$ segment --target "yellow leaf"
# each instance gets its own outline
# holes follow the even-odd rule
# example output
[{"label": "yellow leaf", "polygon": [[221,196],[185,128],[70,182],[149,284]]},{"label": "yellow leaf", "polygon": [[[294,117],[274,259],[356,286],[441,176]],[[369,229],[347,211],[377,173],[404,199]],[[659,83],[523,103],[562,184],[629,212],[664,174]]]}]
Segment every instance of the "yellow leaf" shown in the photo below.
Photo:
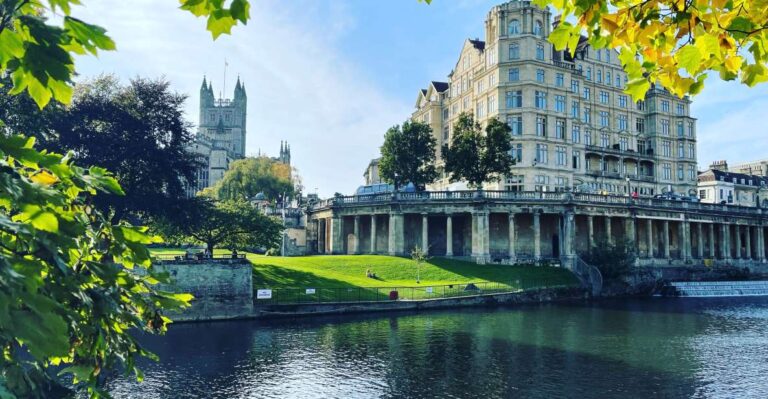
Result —
[{"label": "yellow leaf", "polygon": [[726,68],[729,72],[736,73],[738,72],[743,62],[743,61],[742,57],[738,56],[731,56],[725,60],[724,64]]},{"label": "yellow leaf", "polygon": [[29,179],[35,182],[44,185],[50,185],[58,182],[58,178],[46,171],[42,171],[36,174]]}]

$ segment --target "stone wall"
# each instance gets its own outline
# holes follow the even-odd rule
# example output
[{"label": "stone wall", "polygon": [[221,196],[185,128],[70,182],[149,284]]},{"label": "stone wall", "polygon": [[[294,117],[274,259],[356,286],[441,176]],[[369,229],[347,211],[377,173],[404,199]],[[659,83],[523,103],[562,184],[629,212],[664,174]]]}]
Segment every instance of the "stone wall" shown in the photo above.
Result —
[{"label": "stone wall", "polygon": [[252,265],[246,260],[217,260],[170,262],[161,263],[154,266],[157,270],[168,272],[173,283],[167,285],[161,285],[160,289],[176,292],[191,293],[194,297],[191,307],[179,313],[169,315],[170,318],[176,321],[217,320],[249,317],[253,314]]}]

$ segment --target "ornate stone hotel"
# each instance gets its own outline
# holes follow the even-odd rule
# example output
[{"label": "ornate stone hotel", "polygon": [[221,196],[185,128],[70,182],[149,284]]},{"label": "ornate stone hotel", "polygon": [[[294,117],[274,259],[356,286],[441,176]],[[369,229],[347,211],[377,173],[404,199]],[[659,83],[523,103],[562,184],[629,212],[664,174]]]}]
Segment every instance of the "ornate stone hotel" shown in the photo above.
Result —
[{"label": "ornate stone hotel", "polygon": [[[628,189],[643,195],[653,195],[670,189],[683,195],[696,194],[696,120],[690,116],[690,100],[677,98],[658,86],[651,89],[643,102],[635,103],[623,92],[627,79],[615,51],[592,49],[583,37],[572,58],[567,51],[555,51],[547,39],[551,29],[551,13],[525,1],[511,1],[491,8],[485,23],[485,40],[466,40],[447,82],[432,82],[418,94],[412,119],[430,124],[439,146],[450,142],[453,125],[462,112],[472,113],[482,126],[491,117],[508,122],[513,134],[513,155],[517,162],[511,174],[498,183],[486,184],[486,189],[514,191],[558,191],[567,188],[593,192],[626,193]],[[445,174],[430,189],[464,188],[461,184],[450,186]]]}]

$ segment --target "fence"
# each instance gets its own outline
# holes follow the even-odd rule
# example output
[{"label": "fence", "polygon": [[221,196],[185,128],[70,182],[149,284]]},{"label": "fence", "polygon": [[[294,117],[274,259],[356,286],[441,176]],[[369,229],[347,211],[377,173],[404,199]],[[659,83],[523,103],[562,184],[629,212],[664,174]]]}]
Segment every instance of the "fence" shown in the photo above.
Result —
[{"label": "fence", "polygon": [[202,253],[197,253],[193,254],[159,254],[151,256],[156,260],[164,262],[175,262],[198,261],[230,261],[234,260],[241,261],[245,261],[247,255],[243,254],[216,254],[212,256],[206,256]]},{"label": "fence", "polygon": [[572,286],[565,283],[555,283],[545,280],[521,279],[510,283],[492,282],[467,283],[443,285],[376,287],[305,288],[255,289],[254,296],[255,305],[285,305],[319,303],[352,303],[359,302],[406,301],[453,298],[485,294],[491,294],[512,293],[551,288],[560,288]]}]

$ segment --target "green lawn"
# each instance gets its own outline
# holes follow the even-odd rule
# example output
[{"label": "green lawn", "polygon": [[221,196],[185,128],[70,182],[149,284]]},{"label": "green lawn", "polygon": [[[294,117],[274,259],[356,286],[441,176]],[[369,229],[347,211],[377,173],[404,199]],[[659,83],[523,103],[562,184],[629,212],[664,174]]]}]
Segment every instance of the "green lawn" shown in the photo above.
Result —
[{"label": "green lawn", "polygon": [[[285,257],[269,257],[249,254],[248,258],[254,265],[254,285],[258,287],[283,288],[324,288],[416,286],[416,263],[410,259],[390,256],[360,255]],[[575,277],[568,271],[562,268],[500,265],[479,265],[474,263],[443,258],[435,258],[421,265],[420,272],[421,283],[417,286],[431,286],[464,283],[494,283],[508,285],[526,284],[559,285],[571,285],[576,283]],[[365,277],[368,269],[377,275],[376,279]]]}]

